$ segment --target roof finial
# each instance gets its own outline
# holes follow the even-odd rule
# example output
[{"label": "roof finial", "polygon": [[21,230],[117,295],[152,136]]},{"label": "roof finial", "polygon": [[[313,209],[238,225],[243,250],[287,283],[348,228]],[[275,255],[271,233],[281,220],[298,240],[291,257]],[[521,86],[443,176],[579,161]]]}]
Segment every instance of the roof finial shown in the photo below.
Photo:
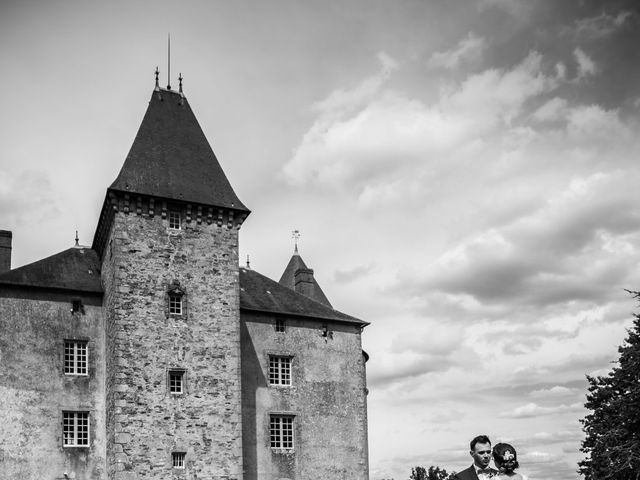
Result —
[{"label": "roof finial", "polygon": [[171,90],[170,81],[170,33],[168,33],[168,76],[167,89],[170,90]]},{"label": "roof finial", "polygon": [[75,246],[78,247],[79,247],[79,243],[78,230],[76,230],[75,235]]},{"label": "roof finial", "polygon": [[179,93],[181,93],[182,95],[183,91],[182,82],[183,78],[180,72],[179,75]]},{"label": "roof finial", "polygon": [[155,74],[155,89],[158,90],[159,90],[159,71],[158,67],[156,67]]},{"label": "roof finial", "polygon": [[246,263],[246,268],[249,269],[250,269],[250,261],[249,254],[247,254]]},{"label": "roof finial", "polygon": [[299,229],[298,231],[297,229],[292,231],[292,237],[294,240],[295,247],[294,250],[294,254],[298,254],[298,239],[299,239],[301,235]]}]

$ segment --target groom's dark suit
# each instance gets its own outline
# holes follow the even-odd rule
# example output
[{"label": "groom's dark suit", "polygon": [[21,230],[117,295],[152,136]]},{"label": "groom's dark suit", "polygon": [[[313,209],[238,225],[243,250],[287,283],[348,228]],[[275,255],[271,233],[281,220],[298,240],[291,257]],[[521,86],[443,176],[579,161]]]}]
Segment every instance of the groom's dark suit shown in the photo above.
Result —
[{"label": "groom's dark suit", "polygon": [[[478,474],[477,476],[476,471],[474,464],[468,468],[458,473],[454,476],[454,480],[479,480]],[[493,468],[488,468],[487,471],[494,474],[498,473],[497,470],[491,469]]]}]

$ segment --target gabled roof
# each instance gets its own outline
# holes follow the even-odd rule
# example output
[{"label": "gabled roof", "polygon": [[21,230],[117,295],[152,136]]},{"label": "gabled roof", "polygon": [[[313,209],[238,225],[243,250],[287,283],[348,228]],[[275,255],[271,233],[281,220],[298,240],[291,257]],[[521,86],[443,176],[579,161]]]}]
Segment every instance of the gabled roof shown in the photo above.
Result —
[{"label": "gabled roof", "polygon": [[[308,270],[312,272],[312,270],[308,268],[299,254],[297,246],[291,258],[280,279],[279,283],[295,291],[295,273],[299,270]],[[332,307],[330,302],[313,276],[311,276],[313,286],[312,293],[309,297],[316,301],[324,304],[329,307]]]},{"label": "gabled roof", "polygon": [[99,259],[95,251],[87,247],[73,247],[59,253],[27,265],[0,274],[0,285],[13,286],[36,287],[54,289],[59,289],[97,293],[102,293]]},{"label": "gabled roof", "polygon": [[109,189],[233,209],[248,212],[233,190],[186,99],[181,93],[157,88],[152,95],[146,112],[132,146],[120,172]]},{"label": "gabled roof", "polygon": [[241,309],[294,316],[307,317],[323,320],[330,320],[366,326],[368,323],[338,311],[301,294],[250,269],[240,268],[240,305]]}]

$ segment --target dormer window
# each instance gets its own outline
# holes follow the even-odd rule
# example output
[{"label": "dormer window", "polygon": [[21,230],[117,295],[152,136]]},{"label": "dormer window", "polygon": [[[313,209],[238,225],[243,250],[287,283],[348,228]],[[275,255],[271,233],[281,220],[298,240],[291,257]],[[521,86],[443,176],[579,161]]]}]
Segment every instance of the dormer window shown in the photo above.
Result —
[{"label": "dormer window", "polygon": [[171,210],[168,214],[169,229],[180,230],[181,228],[181,212],[176,210]]},{"label": "dormer window", "polygon": [[186,298],[185,291],[177,280],[174,280],[170,286],[167,293],[168,309],[169,315],[183,316],[186,312]]}]

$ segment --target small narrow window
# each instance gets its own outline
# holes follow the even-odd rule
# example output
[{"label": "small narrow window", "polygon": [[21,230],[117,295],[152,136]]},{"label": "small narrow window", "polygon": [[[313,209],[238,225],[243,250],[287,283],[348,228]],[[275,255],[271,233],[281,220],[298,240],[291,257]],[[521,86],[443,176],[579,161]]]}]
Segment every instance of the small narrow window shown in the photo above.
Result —
[{"label": "small narrow window", "polygon": [[182,315],[182,296],[174,293],[169,293],[169,314]]},{"label": "small narrow window", "polygon": [[169,392],[172,394],[183,394],[185,390],[185,370],[169,370]]},{"label": "small narrow window", "polygon": [[89,446],[89,412],[67,411],[63,413],[63,447],[84,447]]},{"label": "small narrow window", "polygon": [[286,328],[286,324],[284,319],[281,319],[279,318],[275,320],[275,331],[280,333],[285,332]]},{"label": "small narrow window", "polygon": [[293,416],[289,415],[270,415],[270,446],[273,448],[284,449],[288,449],[290,450],[294,448],[293,425]]},{"label": "small narrow window", "polygon": [[272,385],[280,385],[291,386],[291,357],[285,356],[269,356],[269,383]]},{"label": "small narrow window", "polygon": [[88,375],[88,370],[87,366],[88,360],[88,346],[86,341],[66,340],[64,343],[64,373],[67,375]]},{"label": "small narrow window", "polygon": [[173,468],[182,469],[186,468],[185,467],[185,461],[186,453],[184,452],[172,452],[172,464]]},{"label": "small narrow window", "polygon": [[181,229],[181,213],[178,211],[169,211],[168,218],[169,224],[169,228],[178,230]]},{"label": "small narrow window", "polygon": [[179,280],[173,280],[168,288],[167,295],[168,308],[167,310],[169,315],[185,315],[185,302],[186,298],[185,291],[181,286]]}]

